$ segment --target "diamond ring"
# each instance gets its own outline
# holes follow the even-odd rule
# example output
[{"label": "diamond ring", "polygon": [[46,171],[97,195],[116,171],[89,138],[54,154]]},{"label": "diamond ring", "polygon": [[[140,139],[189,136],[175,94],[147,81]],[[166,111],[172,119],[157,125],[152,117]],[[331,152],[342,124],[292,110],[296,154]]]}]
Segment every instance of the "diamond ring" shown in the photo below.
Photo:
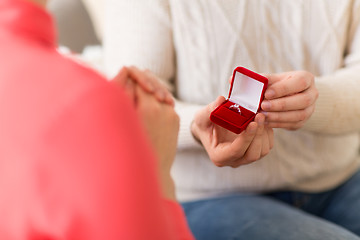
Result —
[{"label": "diamond ring", "polygon": [[232,109],[236,111],[240,114],[241,114],[240,105],[238,104],[234,104],[230,106],[229,109]]}]

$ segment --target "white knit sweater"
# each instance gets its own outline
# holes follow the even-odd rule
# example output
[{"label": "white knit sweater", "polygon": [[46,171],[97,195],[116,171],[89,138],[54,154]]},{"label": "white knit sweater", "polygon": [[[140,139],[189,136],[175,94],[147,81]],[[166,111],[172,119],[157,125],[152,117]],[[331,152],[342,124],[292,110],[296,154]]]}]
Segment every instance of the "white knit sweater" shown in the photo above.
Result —
[{"label": "white knit sweater", "polygon": [[[151,70],[174,87],[174,92],[178,100],[177,110],[181,118],[181,127],[177,157],[173,172],[180,200],[194,200],[234,192],[260,192],[282,189],[300,190],[313,192],[325,190],[334,187],[350,177],[360,166],[359,152],[360,140],[358,132],[360,128],[360,0],[145,0],[131,0],[127,1],[109,0],[106,10],[105,39],[105,53],[106,65],[110,73],[114,73],[123,65],[136,65]],[[304,128],[298,131],[275,129],[275,146],[271,153],[259,161],[236,169],[228,168],[218,168],[212,164],[203,148],[193,138],[190,131],[190,125],[196,111],[213,100],[219,95],[228,95],[228,80],[233,70],[238,64],[261,73],[272,73],[296,70],[308,70],[316,76],[316,85],[320,93],[315,112]]]}]

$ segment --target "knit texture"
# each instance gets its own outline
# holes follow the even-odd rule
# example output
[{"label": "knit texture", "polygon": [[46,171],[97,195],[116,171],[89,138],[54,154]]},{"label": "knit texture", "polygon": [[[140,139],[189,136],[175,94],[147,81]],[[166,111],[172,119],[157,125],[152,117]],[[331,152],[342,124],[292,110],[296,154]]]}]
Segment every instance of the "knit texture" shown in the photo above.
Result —
[{"label": "knit texture", "polygon": [[[261,192],[279,189],[287,189],[309,191],[322,191],[336,186],[351,176],[358,168],[360,164],[359,152],[360,108],[360,0],[354,0],[209,0],[137,0],[125,1],[109,0],[106,8],[105,41],[105,61],[109,74],[115,74],[122,65],[135,65],[152,70],[162,79],[174,87],[174,93],[178,99],[177,110],[181,118],[178,153],[173,172],[180,200],[194,200],[234,192]],[[200,108],[216,99],[220,95],[227,96],[229,87],[228,80],[234,68],[240,65],[261,73],[274,73],[297,70],[308,70],[316,76],[316,85],[320,93],[315,112],[304,128],[298,131],[275,129],[275,146],[271,153],[259,161],[236,169],[228,168],[218,168],[212,164],[203,148],[193,138],[190,131],[190,126],[195,114]]]}]

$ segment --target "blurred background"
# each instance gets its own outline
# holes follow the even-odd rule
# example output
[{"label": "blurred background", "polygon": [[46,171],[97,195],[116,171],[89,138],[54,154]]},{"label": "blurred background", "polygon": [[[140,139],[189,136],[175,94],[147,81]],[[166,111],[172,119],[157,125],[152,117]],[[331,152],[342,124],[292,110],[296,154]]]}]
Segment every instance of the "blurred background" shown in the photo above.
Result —
[{"label": "blurred background", "polygon": [[[54,14],[59,32],[59,44],[67,47],[73,51],[79,53],[81,53],[86,46],[100,45],[100,42],[95,31],[94,24],[91,20],[89,11],[86,5],[80,0],[50,0],[49,2],[48,9]],[[102,1],[98,0],[93,0],[96,1]]]}]

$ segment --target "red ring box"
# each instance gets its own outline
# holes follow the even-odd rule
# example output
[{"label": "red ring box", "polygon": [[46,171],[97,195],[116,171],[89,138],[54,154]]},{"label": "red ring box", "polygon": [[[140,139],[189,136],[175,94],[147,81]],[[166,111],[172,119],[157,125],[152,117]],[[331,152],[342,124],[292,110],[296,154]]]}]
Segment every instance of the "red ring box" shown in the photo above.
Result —
[{"label": "red ring box", "polygon": [[[213,111],[210,116],[210,120],[214,123],[237,134],[238,134],[245,130],[248,124],[253,121],[260,108],[261,103],[263,100],[265,91],[268,85],[268,79],[261,75],[243,67],[237,67],[233,73],[228,99]],[[240,108],[241,113],[238,112]]]}]

